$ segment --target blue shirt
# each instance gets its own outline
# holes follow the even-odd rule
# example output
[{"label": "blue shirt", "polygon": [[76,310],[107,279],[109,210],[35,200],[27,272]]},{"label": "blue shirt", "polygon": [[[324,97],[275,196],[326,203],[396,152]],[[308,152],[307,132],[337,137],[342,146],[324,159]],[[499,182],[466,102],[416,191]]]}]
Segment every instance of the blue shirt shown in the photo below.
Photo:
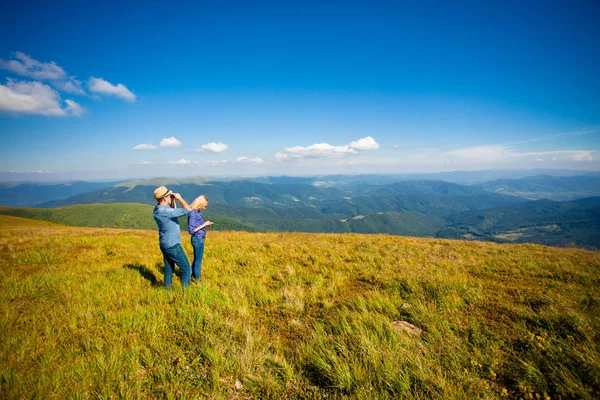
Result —
[{"label": "blue shirt", "polygon": [[159,232],[159,246],[162,248],[170,248],[179,244],[181,244],[181,236],[178,218],[182,216],[190,213],[190,211],[184,208],[179,208],[175,209],[165,205],[160,206],[156,205],[154,211],[153,216],[158,226]]},{"label": "blue shirt", "polygon": [[198,237],[202,237],[202,238],[206,237],[206,232],[205,228],[203,228],[194,233],[194,230],[205,222],[202,213],[198,210],[193,210],[188,216],[188,232],[192,235]]}]

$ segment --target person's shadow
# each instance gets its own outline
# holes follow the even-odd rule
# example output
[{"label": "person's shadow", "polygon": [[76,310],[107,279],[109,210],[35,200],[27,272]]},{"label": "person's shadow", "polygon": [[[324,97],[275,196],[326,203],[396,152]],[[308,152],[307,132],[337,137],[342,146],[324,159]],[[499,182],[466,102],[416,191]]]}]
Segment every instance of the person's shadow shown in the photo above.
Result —
[{"label": "person's shadow", "polygon": [[145,265],[141,264],[126,264],[122,267],[129,269],[135,270],[139,272],[142,277],[150,282],[152,286],[157,286],[158,284],[158,280],[154,274],[154,272],[146,267]]}]

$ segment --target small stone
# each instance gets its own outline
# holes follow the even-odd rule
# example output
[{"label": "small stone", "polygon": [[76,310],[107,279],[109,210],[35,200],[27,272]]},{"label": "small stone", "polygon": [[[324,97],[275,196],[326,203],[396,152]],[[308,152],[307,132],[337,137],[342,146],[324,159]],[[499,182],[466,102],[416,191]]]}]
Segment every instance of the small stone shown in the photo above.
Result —
[{"label": "small stone", "polygon": [[234,386],[236,390],[241,390],[243,387],[241,382],[239,381],[241,380],[236,380],[235,384]]},{"label": "small stone", "polygon": [[405,321],[394,321],[391,326],[399,332],[407,333],[411,335],[419,336],[420,337],[422,333],[422,329],[419,328]]}]

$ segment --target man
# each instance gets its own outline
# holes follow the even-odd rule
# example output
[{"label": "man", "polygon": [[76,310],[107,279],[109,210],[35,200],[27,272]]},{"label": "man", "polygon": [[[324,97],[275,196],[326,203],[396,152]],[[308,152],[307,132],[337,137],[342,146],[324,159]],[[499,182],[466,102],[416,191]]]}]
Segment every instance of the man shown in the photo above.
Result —
[{"label": "man", "polygon": [[[166,188],[165,186],[161,186],[154,191],[154,197],[157,201],[153,215],[158,226],[159,234],[159,245],[164,258],[165,267],[164,272],[164,283],[166,288],[171,288],[175,264],[179,266],[181,273],[181,283],[184,288],[190,286],[191,268],[188,259],[181,245],[181,236],[178,218],[190,213],[191,209],[179,193],[174,193]],[[176,209],[176,200],[181,203],[182,208]]]}]

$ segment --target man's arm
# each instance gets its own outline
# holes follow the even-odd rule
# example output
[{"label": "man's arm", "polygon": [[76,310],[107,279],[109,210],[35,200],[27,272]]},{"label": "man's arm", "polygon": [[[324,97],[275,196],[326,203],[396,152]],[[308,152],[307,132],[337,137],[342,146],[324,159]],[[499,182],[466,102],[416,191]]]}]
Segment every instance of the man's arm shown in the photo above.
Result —
[{"label": "man's arm", "polygon": [[158,207],[157,213],[168,218],[178,218],[182,216],[187,215],[190,213],[189,209],[183,208]]},{"label": "man's arm", "polygon": [[192,211],[192,209],[188,204],[182,197],[179,193],[173,193],[174,198],[180,202],[183,208],[187,209],[188,211]]}]

